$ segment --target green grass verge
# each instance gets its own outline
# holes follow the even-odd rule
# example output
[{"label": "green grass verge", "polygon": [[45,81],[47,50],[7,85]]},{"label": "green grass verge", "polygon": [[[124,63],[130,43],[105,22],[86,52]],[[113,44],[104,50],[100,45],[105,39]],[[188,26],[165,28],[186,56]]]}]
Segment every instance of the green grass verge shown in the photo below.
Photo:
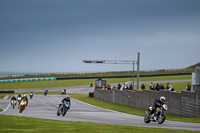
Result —
[{"label": "green grass verge", "polygon": [[153,128],[141,127],[125,126],[119,125],[99,124],[95,123],[77,122],[64,121],[52,120],[36,118],[22,117],[16,116],[12,116],[0,115],[0,126],[1,124],[0,132],[3,133],[12,133],[21,132],[19,133],[28,132],[33,132],[42,133],[46,132],[51,133],[60,132],[79,133],[84,133],[88,132],[97,133],[120,133],[124,132],[129,133],[135,132],[133,133],[141,133],[145,132],[156,133],[167,133],[171,132],[182,133],[199,132],[197,131],[193,131],[181,130],[171,129]]},{"label": "green grass verge", "polygon": [[[0,83],[0,90],[21,89],[32,89],[45,88],[62,87],[76,86],[85,85],[91,85],[89,84],[93,82],[97,79],[75,79],[73,80],[65,80],[47,81],[37,81],[23,82],[5,83]],[[140,81],[153,81],[168,80],[172,80],[187,79],[191,79],[191,75],[179,75],[175,76],[164,76],[146,77],[142,77],[141,76]],[[128,81],[132,81],[132,78],[109,78],[104,80],[107,80],[107,83],[123,83]],[[136,78],[133,79],[136,81]],[[149,90],[149,85],[148,88]]]},{"label": "green grass verge", "polygon": [[[145,114],[145,110],[140,109],[132,107],[116,104],[108,102],[103,101],[88,97],[88,95],[86,94],[70,94],[70,96],[81,101],[97,106],[102,108],[109,109],[125,113],[141,116],[144,116]],[[169,120],[176,121],[189,122],[196,123],[200,123],[200,118],[191,118],[183,117],[167,114],[166,119]]]}]

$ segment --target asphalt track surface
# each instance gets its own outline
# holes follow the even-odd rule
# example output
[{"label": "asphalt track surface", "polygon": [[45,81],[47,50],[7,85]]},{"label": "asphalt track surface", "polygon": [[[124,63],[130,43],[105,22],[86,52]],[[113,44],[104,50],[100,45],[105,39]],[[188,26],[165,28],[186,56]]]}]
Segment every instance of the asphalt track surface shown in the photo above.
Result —
[{"label": "asphalt track surface", "polygon": [[[1,108],[5,109],[0,114],[9,115],[20,116],[24,116],[38,118],[51,119],[55,120],[68,121],[91,122],[92,123],[103,123],[115,125],[121,125],[136,126],[145,127],[160,128],[179,129],[195,131],[200,131],[200,124],[198,123],[192,123],[180,122],[170,121],[166,120],[163,124],[159,124],[155,122],[152,122],[148,124],[144,123],[144,117],[137,116],[118,112],[106,109],[104,109],[82,102],[72,98],[71,99],[72,104],[70,109],[67,113],[66,116],[57,116],[56,113],[56,108],[60,102],[64,97],[63,95],[46,95],[48,96],[40,95],[34,95],[33,99],[29,99],[29,102],[28,106],[24,112],[20,113],[17,107],[13,109],[10,105],[8,100],[0,100],[0,108]],[[67,92],[72,93],[77,93],[81,92],[84,93],[89,92],[94,89],[88,87],[79,89],[81,86],[77,87],[72,87],[71,90],[67,88]],[[55,89],[53,87],[52,91]],[[60,88],[58,89],[62,89],[64,88]],[[41,91],[40,89],[37,91]],[[49,87],[48,90],[50,90]],[[44,90],[43,88],[42,91]]]}]

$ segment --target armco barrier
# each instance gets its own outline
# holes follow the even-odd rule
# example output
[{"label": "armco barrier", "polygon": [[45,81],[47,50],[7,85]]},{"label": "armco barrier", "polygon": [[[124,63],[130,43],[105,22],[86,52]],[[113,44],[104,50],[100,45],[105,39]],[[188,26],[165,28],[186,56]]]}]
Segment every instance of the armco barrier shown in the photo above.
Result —
[{"label": "armco barrier", "polygon": [[53,80],[57,80],[57,78],[55,77],[51,77],[47,78],[33,78],[19,79],[12,79],[4,80],[0,80],[0,83],[4,83],[17,82],[21,82],[34,81],[46,81]]},{"label": "armco barrier", "polygon": [[[122,75],[124,76],[98,76],[84,77],[58,77],[57,80],[61,80],[76,79],[94,79],[103,78],[101,79],[106,78],[132,78],[133,76],[132,75],[126,76]],[[147,77],[162,76],[166,76],[181,75],[191,75],[191,71],[190,73],[176,73],[162,74],[153,74],[141,75],[138,76],[142,77]],[[134,75],[134,77],[137,77],[137,75]]]},{"label": "armco barrier", "polygon": [[0,93],[14,93],[14,90],[0,90]]},{"label": "armco barrier", "polygon": [[170,114],[182,116],[187,117],[200,117],[200,91],[192,92],[185,91],[179,92],[159,91],[152,91],[148,90],[138,91],[130,91],[124,90],[126,91],[114,90],[106,90],[96,89],[94,92],[94,98],[97,99],[109,102],[114,102],[114,103],[128,106],[135,107],[140,109],[147,110],[149,106],[152,106],[155,99],[159,99],[161,95],[166,97],[166,104],[168,105],[168,109],[167,113]]}]

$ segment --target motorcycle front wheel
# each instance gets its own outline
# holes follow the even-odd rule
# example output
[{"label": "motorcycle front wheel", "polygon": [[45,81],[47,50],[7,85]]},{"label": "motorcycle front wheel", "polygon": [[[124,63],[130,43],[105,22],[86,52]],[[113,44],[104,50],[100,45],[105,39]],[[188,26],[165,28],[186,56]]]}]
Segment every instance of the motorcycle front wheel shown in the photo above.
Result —
[{"label": "motorcycle front wheel", "polygon": [[151,122],[150,121],[150,118],[146,115],[144,118],[144,122],[147,123]]},{"label": "motorcycle front wheel", "polygon": [[67,109],[65,108],[63,108],[62,114],[64,117],[67,111]]},{"label": "motorcycle front wheel", "polygon": [[58,110],[57,112],[57,116],[60,116],[60,114]]},{"label": "motorcycle front wheel", "polygon": [[22,113],[23,109],[22,105],[19,109],[19,113]]},{"label": "motorcycle front wheel", "polygon": [[165,121],[166,117],[166,116],[167,115],[163,114],[159,116],[158,119],[158,124],[161,124]]}]

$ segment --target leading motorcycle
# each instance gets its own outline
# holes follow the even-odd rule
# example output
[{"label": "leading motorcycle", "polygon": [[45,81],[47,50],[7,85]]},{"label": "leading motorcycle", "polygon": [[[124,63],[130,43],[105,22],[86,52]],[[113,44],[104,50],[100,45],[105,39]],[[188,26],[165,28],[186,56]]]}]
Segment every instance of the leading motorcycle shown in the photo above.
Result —
[{"label": "leading motorcycle", "polygon": [[57,106],[57,115],[58,117],[61,113],[62,116],[66,116],[65,115],[69,109],[70,107],[70,106],[69,102],[63,101],[65,102],[61,103],[61,106],[60,104],[58,108]]},{"label": "leading motorcycle", "polygon": [[[146,114],[144,118],[144,122],[146,123],[150,123],[151,121],[154,122],[158,122],[158,124],[161,124],[165,121],[166,117],[165,111],[169,109],[168,108],[166,104],[164,104],[159,108],[157,108],[155,112],[149,116],[149,112],[145,111],[145,115]],[[149,111],[153,110],[152,109],[152,107],[149,107]]]},{"label": "leading motorcycle", "polygon": [[19,113],[23,113],[21,112],[24,111],[27,105],[27,102],[24,98],[23,100],[21,100],[19,107]]}]

